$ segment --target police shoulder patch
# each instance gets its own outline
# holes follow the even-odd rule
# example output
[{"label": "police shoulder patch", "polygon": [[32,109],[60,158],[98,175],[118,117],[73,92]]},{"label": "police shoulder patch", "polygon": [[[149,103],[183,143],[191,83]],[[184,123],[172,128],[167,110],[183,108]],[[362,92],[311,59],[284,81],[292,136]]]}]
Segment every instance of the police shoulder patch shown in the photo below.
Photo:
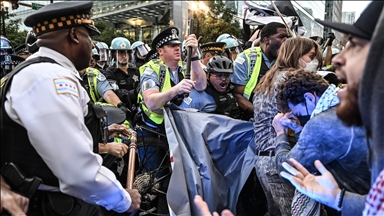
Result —
[{"label": "police shoulder patch", "polygon": [[190,105],[193,100],[189,95],[188,97],[187,97],[183,99],[184,103],[187,103],[185,104]]},{"label": "police shoulder patch", "polygon": [[103,81],[107,79],[106,78],[101,72],[99,72],[97,78],[99,81]]},{"label": "police shoulder patch", "polygon": [[143,74],[150,75],[155,71],[150,67],[146,67],[144,71],[143,70]]},{"label": "police shoulder patch", "polygon": [[53,80],[57,95],[58,94],[69,94],[79,97],[79,95],[77,83],[70,79],[64,78],[55,78]]},{"label": "police shoulder patch", "polygon": [[243,57],[238,56],[235,60],[235,63],[242,64],[246,61],[245,60]]}]

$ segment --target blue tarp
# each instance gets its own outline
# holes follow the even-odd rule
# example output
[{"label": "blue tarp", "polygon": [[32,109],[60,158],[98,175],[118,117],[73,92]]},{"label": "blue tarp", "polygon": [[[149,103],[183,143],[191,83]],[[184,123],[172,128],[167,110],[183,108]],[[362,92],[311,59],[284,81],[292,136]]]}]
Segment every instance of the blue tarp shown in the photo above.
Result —
[{"label": "blue tarp", "polygon": [[173,171],[167,194],[168,203],[170,208],[175,215],[198,215],[198,211],[193,203],[193,197],[199,193],[207,203],[211,211],[216,211],[220,212],[224,209],[229,209],[235,213],[236,209],[237,198],[255,163],[255,157],[253,133],[253,126],[251,122],[237,120],[221,115],[187,111],[183,110],[171,110],[165,107],[164,118],[167,137],[169,143],[172,166]]}]

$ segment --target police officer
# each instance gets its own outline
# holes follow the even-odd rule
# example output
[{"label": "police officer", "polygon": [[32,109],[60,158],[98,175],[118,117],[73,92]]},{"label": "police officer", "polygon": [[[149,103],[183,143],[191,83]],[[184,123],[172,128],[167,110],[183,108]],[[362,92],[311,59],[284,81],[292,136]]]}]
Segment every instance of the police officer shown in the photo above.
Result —
[{"label": "police officer", "polygon": [[124,189],[111,171],[102,165],[102,158],[92,152],[93,141],[91,135],[84,122],[84,117],[92,111],[88,105],[89,97],[78,81],[79,75],[77,71],[88,67],[91,56],[92,43],[90,36],[100,34],[90,18],[90,11],[94,2],[59,2],[50,4],[30,15],[24,20],[25,25],[34,29],[38,38],[39,51],[30,57],[23,64],[30,64],[3,79],[1,102],[1,166],[8,162],[14,162],[28,178],[35,176],[41,178],[42,182],[31,199],[34,204],[30,204],[28,215],[59,215],[99,215],[98,205],[118,212],[135,211],[140,207],[140,196],[137,190]]},{"label": "police officer", "polygon": [[221,42],[225,39],[228,38],[233,37],[235,36],[231,36],[231,35],[227,33],[225,33],[221,34],[221,35],[217,37],[216,42]]},{"label": "police officer", "polygon": [[206,75],[200,64],[197,51],[198,46],[198,42],[195,35],[193,34],[186,37],[186,47],[192,47],[191,72],[191,79],[184,79],[184,70],[182,66],[180,66],[181,54],[180,45],[181,43],[178,36],[179,30],[175,27],[168,27],[155,37],[152,43],[152,49],[157,50],[159,58],[158,60],[152,60],[147,63],[140,78],[141,84],[141,89],[139,97],[142,101],[141,106],[145,122],[156,127],[162,124],[164,119],[163,112],[163,106],[173,100],[177,100],[185,93],[190,93],[191,89],[194,88],[199,91],[206,89]]},{"label": "police officer", "polygon": [[108,46],[106,43],[97,41],[95,45],[98,51],[99,55],[99,59],[97,61],[97,65],[96,63],[95,68],[101,70],[99,71],[103,71],[105,70],[109,67],[107,63],[109,59],[108,57],[108,53],[109,51]]},{"label": "police officer", "polygon": [[29,53],[32,54],[38,51],[39,49],[39,47],[36,42],[37,42],[37,40],[36,33],[32,30],[30,30],[27,35],[26,38],[25,43]]},{"label": "police officer", "polygon": [[[116,106],[123,110],[129,118],[130,111],[115,93],[113,88],[102,72],[101,71],[91,66],[95,65],[96,61],[91,61],[90,66],[85,69],[79,71],[80,75],[82,79],[81,83],[86,90],[89,96],[94,103],[100,102],[104,101],[111,105]],[[93,58],[98,55],[97,51],[94,47],[92,50],[93,54]]]},{"label": "police officer", "polygon": [[244,119],[248,119],[253,116],[253,103],[252,105],[253,92],[258,82],[272,66],[276,60],[278,51],[281,45],[286,39],[288,35],[286,28],[282,23],[272,22],[264,26],[261,33],[260,47],[254,47],[246,50],[238,55],[234,63],[234,74],[232,75],[231,80],[235,87],[234,94],[244,115]]},{"label": "police officer", "polygon": [[145,58],[146,56],[150,50],[150,49],[147,44],[145,44],[141,41],[137,41],[132,44],[133,56],[133,61],[135,64],[137,68],[141,68],[140,67],[145,64]]},{"label": "police officer", "polygon": [[226,46],[224,51],[224,55],[233,61],[236,59],[237,55],[243,51],[242,49],[242,45],[239,42],[237,38],[229,37],[222,40],[222,42],[226,43]]},{"label": "police officer", "polygon": [[[145,63],[147,63],[152,60],[157,59],[158,59],[158,55],[157,50],[151,49],[148,53],[145,58]],[[142,68],[141,66],[140,69]],[[140,73],[141,75],[141,70]]]},{"label": "police officer", "polygon": [[222,55],[226,46],[226,43],[224,42],[211,42],[203,44],[200,47],[201,53],[202,51],[202,56],[201,63],[206,67],[210,59],[215,56]]},{"label": "police officer", "polygon": [[119,89],[115,89],[115,92],[123,103],[126,104],[129,109],[135,109],[136,105],[137,95],[137,89],[139,85],[140,79],[139,72],[135,65],[130,62],[131,58],[132,51],[130,43],[128,39],[122,37],[118,37],[112,40],[110,48],[111,54],[111,58],[113,58],[114,64],[105,70],[105,75],[110,82],[117,85]]},{"label": "police officer", "polygon": [[13,47],[11,42],[5,37],[1,36],[0,39],[1,44],[0,51],[0,66],[1,70],[0,73],[0,77],[2,77],[11,72],[13,68],[14,68],[25,59],[21,57],[16,55],[15,55]]},{"label": "police officer", "polygon": [[100,57],[98,52],[97,48],[93,48],[92,51],[92,57],[90,62],[89,67],[94,68],[95,68],[96,65],[98,60],[99,60]]},{"label": "police officer", "polygon": [[188,98],[185,98],[179,108],[193,108],[203,112],[207,112],[226,115],[233,118],[238,118],[240,114],[240,110],[237,103],[235,98],[232,93],[234,88],[230,83],[230,76],[233,72],[233,62],[226,57],[222,56],[213,56],[209,61],[206,69],[208,81],[208,86],[204,91],[199,92],[195,90],[192,90]]},{"label": "police officer", "polygon": [[30,30],[27,35],[25,41],[26,42],[15,49],[15,54],[25,59],[34,53],[38,51],[39,48],[36,43],[37,39],[35,32],[32,30]]}]

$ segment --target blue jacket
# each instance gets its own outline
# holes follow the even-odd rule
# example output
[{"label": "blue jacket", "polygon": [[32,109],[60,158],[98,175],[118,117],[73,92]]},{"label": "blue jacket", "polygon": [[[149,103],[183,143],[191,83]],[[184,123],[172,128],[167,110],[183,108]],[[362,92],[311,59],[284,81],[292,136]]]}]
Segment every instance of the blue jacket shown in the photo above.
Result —
[{"label": "blue jacket", "polygon": [[310,119],[307,123],[299,136],[298,141],[292,149],[289,145],[287,135],[283,134],[276,138],[276,164],[278,169],[282,170],[282,162],[286,161],[290,158],[294,158],[311,172],[315,172],[314,161],[319,159],[332,174],[340,187],[357,194],[348,193],[345,197],[350,197],[352,202],[348,201],[349,198],[345,199],[343,203],[343,214],[348,215],[357,213],[356,211],[361,212],[364,204],[360,199],[365,197],[356,194],[364,195],[368,193],[370,186],[370,173],[367,161],[367,145],[364,127],[349,127],[343,124],[341,120],[336,115],[336,107],[332,107]]}]

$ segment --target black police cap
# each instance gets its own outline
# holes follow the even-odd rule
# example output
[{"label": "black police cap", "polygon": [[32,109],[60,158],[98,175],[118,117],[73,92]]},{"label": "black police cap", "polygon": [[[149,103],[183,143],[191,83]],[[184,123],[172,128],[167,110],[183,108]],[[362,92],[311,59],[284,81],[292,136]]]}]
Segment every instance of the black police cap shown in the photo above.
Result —
[{"label": "black police cap", "polygon": [[14,49],[15,54],[17,55],[21,53],[29,53],[29,51],[26,45],[27,44],[23,44],[19,46]]},{"label": "black police cap", "polygon": [[215,53],[219,55],[221,55],[223,53],[226,46],[226,43],[224,42],[211,42],[203,44],[200,47],[200,49],[203,53],[206,52],[210,51]]},{"label": "black police cap", "polygon": [[84,26],[90,30],[90,36],[100,35],[99,31],[94,25],[94,21],[90,19],[91,9],[93,5],[92,0],[87,2],[60,2],[48,4],[27,17],[24,21],[24,24],[29,27],[32,27],[37,36],[38,36],[44,33],[62,29],[67,28],[79,26]]},{"label": "black police cap", "polygon": [[181,44],[181,42],[178,37],[179,31],[176,27],[168,27],[158,34],[154,39],[152,43],[152,49],[156,50],[164,45],[179,44]]},{"label": "black police cap", "polygon": [[148,62],[153,59],[157,59],[158,57],[157,50],[153,49],[151,49],[147,54],[145,58],[145,62]]}]

